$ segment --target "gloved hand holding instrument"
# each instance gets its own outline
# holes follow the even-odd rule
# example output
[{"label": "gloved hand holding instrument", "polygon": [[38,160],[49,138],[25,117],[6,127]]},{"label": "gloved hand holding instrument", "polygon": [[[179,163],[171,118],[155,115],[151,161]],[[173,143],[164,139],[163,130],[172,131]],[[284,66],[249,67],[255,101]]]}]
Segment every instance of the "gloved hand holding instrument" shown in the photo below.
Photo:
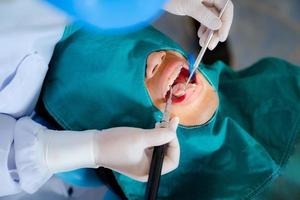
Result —
[{"label": "gloved hand holding instrument", "polygon": [[[57,130],[50,130],[43,126],[33,121],[29,117],[25,117],[17,122],[16,129],[24,130],[21,132],[25,138],[33,138],[34,143],[33,147],[21,152],[16,152],[16,156],[20,158],[16,164],[20,172],[20,178],[21,184],[25,186],[32,181],[29,176],[22,176],[35,171],[31,169],[37,169],[43,179],[39,180],[40,184],[46,182],[53,173],[63,172],[81,168],[96,168],[100,166],[111,169],[139,181],[146,181],[148,177],[152,148],[161,145],[168,143],[172,146],[166,153],[166,157],[162,171],[163,175],[177,168],[179,160],[179,146],[176,131],[178,124],[178,117],[171,120],[169,128],[162,128],[146,129],[127,127],[121,127],[102,130],[71,131]],[[28,145],[28,140],[14,140],[14,145],[20,149]],[[27,160],[35,160],[33,163]],[[30,159],[31,157],[36,159]]]},{"label": "gloved hand holding instrument", "polygon": [[[199,43],[203,48],[208,38],[210,30],[216,31],[215,32],[208,47],[211,51],[216,47],[219,41],[223,42],[227,39],[232,22],[233,18],[233,3],[229,0],[229,3],[225,0],[170,0],[165,6],[165,10],[173,14],[178,15],[189,16],[193,18],[198,21],[201,25],[198,31],[198,35],[200,39]],[[225,4],[228,4],[224,10],[222,16],[218,18],[219,12],[223,9]]]}]

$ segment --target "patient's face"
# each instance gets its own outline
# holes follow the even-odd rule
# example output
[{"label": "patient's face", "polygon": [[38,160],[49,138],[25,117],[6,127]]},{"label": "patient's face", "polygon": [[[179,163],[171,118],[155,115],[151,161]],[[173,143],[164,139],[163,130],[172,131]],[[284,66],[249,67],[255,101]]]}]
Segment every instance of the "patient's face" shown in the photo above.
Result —
[{"label": "patient's face", "polygon": [[180,124],[188,126],[198,125],[206,123],[213,115],[217,108],[218,104],[218,96],[216,92],[203,75],[198,70],[195,76],[187,87],[185,95],[183,95],[184,84],[188,78],[189,74],[188,67],[189,65],[185,58],[180,54],[174,51],[160,51],[158,52],[154,52],[149,55],[147,59],[147,64],[145,81],[148,91],[155,106],[163,112],[166,100],[169,94],[169,86],[171,85],[173,94],[172,99],[173,101],[171,109],[171,116],[178,116],[180,119]]}]

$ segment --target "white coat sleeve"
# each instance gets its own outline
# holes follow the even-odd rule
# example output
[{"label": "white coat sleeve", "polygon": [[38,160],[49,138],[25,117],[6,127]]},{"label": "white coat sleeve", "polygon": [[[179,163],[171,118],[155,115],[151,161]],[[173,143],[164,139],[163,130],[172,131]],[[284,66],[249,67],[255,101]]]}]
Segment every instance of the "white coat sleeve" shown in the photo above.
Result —
[{"label": "white coat sleeve", "polygon": [[[13,194],[18,192],[21,191],[20,187],[18,183],[18,177],[15,176],[15,168],[14,159],[11,157],[14,157],[14,153],[13,149],[11,150],[14,134],[14,129],[16,121],[15,119],[11,117],[6,115],[0,114],[0,178],[2,187],[0,187],[0,196],[3,196]],[[10,162],[7,161],[10,160]]]},{"label": "white coat sleeve", "polygon": [[48,65],[52,55],[55,45],[59,40],[63,34],[64,28],[67,22],[66,18],[60,13],[37,0],[16,0],[14,1],[6,1],[2,4],[0,0],[0,113],[4,113],[17,118],[21,117],[25,115],[30,115],[35,106],[44,79],[48,69]]},{"label": "white coat sleeve", "polygon": [[40,127],[38,124],[31,120],[24,120],[22,119],[16,120],[8,115],[0,114],[0,128],[1,132],[0,137],[0,179],[3,187],[0,187],[0,196],[4,196],[17,193],[23,190],[28,193],[33,193],[39,189],[53,174],[48,170],[47,165],[42,155],[42,144],[38,140],[37,134]]},{"label": "white coat sleeve", "polygon": [[22,117],[30,115],[33,111],[41,89],[55,45],[59,40],[63,34],[64,28],[68,21],[65,16],[37,0],[16,0],[0,2],[0,184],[0,196],[4,196],[17,193],[21,191],[25,191],[29,193],[33,193],[51,176],[40,161],[35,157],[33,152],[38,152],[39,145],[37,145],[35,131],[35,123],[28,121],[28,128],[24,130],[18,128],[18,121],[22,120]]}]

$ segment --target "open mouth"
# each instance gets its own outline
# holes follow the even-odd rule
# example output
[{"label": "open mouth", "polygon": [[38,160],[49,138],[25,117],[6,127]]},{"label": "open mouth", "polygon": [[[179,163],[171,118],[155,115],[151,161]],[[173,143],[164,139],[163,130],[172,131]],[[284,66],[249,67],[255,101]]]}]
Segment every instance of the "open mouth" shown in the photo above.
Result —
[{"label": "open mouth", "polygon": [[167,92],[165,94],[165,100],[167,100],[169,98],[170,94],[170,90],[172,87],[172,103],[179,103],[184,101],[187,97],[187,90],[190,90],[196,87],[196,79],[195,74],[192,78],[189,84],[187,85],[186,86],[186,81],[187,81],[190,74],[189,70],[186,68],[182,66],[180,68],[175,71],[175,75],[171,76],[172,78],[169,83]]}]

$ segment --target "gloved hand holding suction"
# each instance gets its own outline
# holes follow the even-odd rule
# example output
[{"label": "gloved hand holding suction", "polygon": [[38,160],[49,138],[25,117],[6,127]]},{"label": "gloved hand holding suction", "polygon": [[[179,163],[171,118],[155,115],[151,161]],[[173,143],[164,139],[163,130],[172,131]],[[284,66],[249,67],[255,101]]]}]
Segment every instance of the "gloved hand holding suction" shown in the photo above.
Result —
[{"label": "gloved hand holding suction", "polygon": [[[102,166],[119,172],[139,181],[146,181],[148,176],[149,169],[152,153],[152,147],[169,143],[169,147],[167,151],[162,173],[165,174],[177,168],[179,160],[179,146],[176,134],[176,130],[179,122],[178,118],[174,118],[170,123],[170,128],[162,128],[146,129],[123,127],[109,129],[100,131],[98,130],[76,131],[60,131],[50,130],[43,126],[34,122],[33,126],[28,126],[28,120],[33,121],[29,118],[24,118],[17,123],[17,129],[28,130],[22,133],[28,135],[28,137],[36,137],[37,155],[30,155],[39,157],[36,167],[43,169],[47,169],[49,174],[73,170],[75,169],[88,167],[95,168]],[[25,146],[24,141],[15,140],[15,145],[20,146]],[[26,169],[31,171],[31,166]]]},{"label": "gloved hand holding suction", "polygon": [[143,182],[147,181],[152,155],[153,147],[169,143],[166,153],[163,165],[162,174],[165,174],[177,168],[179,161],[179,155],[180,153],[178,140],[176,134],[176,130],[179,122],[179,118],[173,118],[170,122],[169,128],[142,129],[136,128],[126,128],[124,127],[108,129],[99,134],[96,134],[95,143],[95,156],[97,164],[124,174],[136,180],[143,181]]}]

